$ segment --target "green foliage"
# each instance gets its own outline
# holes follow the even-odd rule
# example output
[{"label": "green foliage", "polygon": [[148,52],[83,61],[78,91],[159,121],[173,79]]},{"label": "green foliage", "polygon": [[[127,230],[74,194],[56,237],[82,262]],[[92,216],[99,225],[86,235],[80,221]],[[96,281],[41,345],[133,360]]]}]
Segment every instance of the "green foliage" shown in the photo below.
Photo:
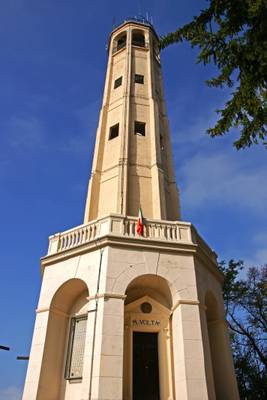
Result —
[{"label": "green foliage", "polygon": [[176,31],[161,38],[159,45],[161,50],[173,43],[187,41],[191,43],[192,47],[197,46],[199,50],[197,61],[206,64],[213,62],[219,70],[219,75],[206,82],[210,87],[229,87],[233,89],[231,96],[222,109],[217,111],[219,118],[214,127],[207,130],[211,137],[224,135],[232,128],[240,128],[240,138],[233,143],[237,149],[248,147],[252,144],[259,143],[267,144],[265,140],[267,135],[267,16],[267,0],[209,0],[209,7],[203,11],[189,23],[180,28]]},{"label": "green foliage", "polygon": [[234,360],[241,400],[262,400],[267,398],[267,266],[260,268],[253,267],[249,269],[245,278],[240,278],[240,272],[243,268],[243,262],[230,260],[227,266],[223,261],[219,266],[225,276],[223,291],[227,320],[230,328],[231,338]]}]

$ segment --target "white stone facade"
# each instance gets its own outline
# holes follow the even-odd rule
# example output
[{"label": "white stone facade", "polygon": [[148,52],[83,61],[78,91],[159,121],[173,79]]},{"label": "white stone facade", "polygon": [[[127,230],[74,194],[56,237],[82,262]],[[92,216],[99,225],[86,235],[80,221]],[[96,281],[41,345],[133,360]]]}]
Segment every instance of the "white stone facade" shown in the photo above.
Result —
[{"label": "white stone facade", "polygon": [[[161,321],[160,329],[150,325],[142,326],[140,330],[157,331],[166,338],[162,341],[161,348],[166,347],[165,351],[159,352],[160,364],[166,374],[161,375],[160,387],[162,391],[160,399],[238,399],[236,384],[224,315],[221,287],[222,277],[216,266],[214,255],[201,240],[191,226],[187,224],[195,240],[152,239],[133,236],[112,235],[107,233],[83,244],[76,244],[70,249],[56,252],[42,259],[44,274],[37,315],[29,366],[23,399],[83,399],[114,400],[131,399],[131,368],[129,362],[130,341],[133,328],[125,318],[132,311],[128,309],[145,296],[161,310],[157,312],[157,319]],[[76,312],[89,311],[88,317],[83,375],[81,382],[72,383],[64,379],[64,366],[66,355],[67,321],[73,312],[73,306],[83,297],[84,303]],[[214,341],[212,357],[208,330],[210,330]],[[49,327],[49,318],[54,315],[53,327]],[[137,280],[136,287],[132,291],[131,286]],[[95,337],[93,330],[96,317]],[[211,315],[210,320],[206,315],[208,311]],[[216,361],[216,369],[211,365]],[[215,379],[217,387],[215,396]],[[208,325],[215,326],[211,330]],[[93,341],[94,353],[92,358]]]},{"label": "white stone facade", "polygon": [[[173,171],[168,129],[163,98],[159,58],[156,48],[157,37],[150,24],[128,21],[111,34],[105,91],[96,142],[95,154],[88,194],[84,225],[50,237],[48,253],[41,261],[43,277],[24,392],[22,400],[139,400],[134,393],[134,354],[133,339],[137,333],[154,333],[157,338],[159,393],[154,400],[238,400],[238,393],[224,312],[221,287],[223,278],[216,264],[216,255],[201,238],[191,223],[178,221],[179,204]],[[71,318],[87,315],[82,371],[81,377],[75,380],[66,375],[66,369]],[[143,237],[136,234],[137,211],[141,203],[145,217]],[[132,132],[134,119],[146,122],[146,137],[138,137]],[[109,139],[109,127],[119,122],[122,129],[117,137]],[[133,86],[133,77],[136,73],[144,75],[144,85]],[[121,92],[114,90],[113,82],[122,76]],[[143,33],[144,41],[133,42],[134,32]],[[145,304],[151,308],[147,311],[141,307]],[[164,140],[160,135],[164,130]]]},{"label": "white stone facade", "polygon": [[[173,166],[169,133],[169,128],[163,92],[162,74],[157,44],[157,36],[150,25],[128,22],[116,29],[110,36],[108,65],[102,106],[99,119],[91,178],[90,178],[84,222],[98,219],[110,213],[117,213],[122,215],[137,216],[140,203],[146,217],[154,219],[175,220],[179,219],[179,201]],[[134,126],[136,120],[145,124],[145,135],[134,134]],[[119,123],[119,131],[118,136],[110,140],[109,135],[110,128]],[[135,75],[143,76],[143,84],[135,83]],[[114,83],[117,78],[122,78],[122,84],[114,89]],[[142,45],[136,45],[135,35],[141,35],[138,40],[143,40]],[[124,38],[125,42],[118,42]]]}]

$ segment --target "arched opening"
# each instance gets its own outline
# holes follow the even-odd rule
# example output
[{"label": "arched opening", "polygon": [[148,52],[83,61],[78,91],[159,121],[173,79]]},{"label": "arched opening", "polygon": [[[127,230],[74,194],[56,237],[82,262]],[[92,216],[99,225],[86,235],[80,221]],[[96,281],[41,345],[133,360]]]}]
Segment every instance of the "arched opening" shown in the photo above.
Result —
[{"label": "arched opening", "polygon": [[113,43],[113,53],[117,51],[126,47],[127,37],[127,36],[126,32],[123,32],[114,38]]},{"label": "arched opening", "polygon": [[157,275],[150,274],[146,274],[138,277],[133,280],[128,286],[126,290],[126,298],[125,303],[126,305],[146,295],[147,295],[154,299],[167,308],[171,309],[172,305],[172,295],[169,286],[168,282],[163,278]]},{"label": "arched opening", "polygon": [[143,32],[144,31],[137,30],[133,30],[132,33],[132,45],[140,47],[145,47],[145,36]]},{"label": "arched opening", "polygon": [[165,279],[159,276],[150,274],[146,274],[135,278],[128,286],[126,290],[124,333],[124,398],[131,400],[137,400],[141,398],[152,399],[162,399],[173,398],[172,357],[172,346],[171,317],[172,297],[169,284]]},{"label": "arched opening", "polygon": [[220,367],[221,363],[221,358],[220,354],[222,351],[222,347],[220,341],[220,333],[221,327],[219,319],[218,307],[217,300],[211,292],[207,292],[205,297],[206,315],[207,326],[209,343],[209,349],[211,361],[212,368],[212,372],[214,383],[214,387],[216,396],[216,400],[222,398],[219,396],[221,384],[221,375],[225,373]]},{"label": "arched opening", "polygon": [[[84,281],[77,279],[70,279],[61,286],[54,295],[50,305],[45,344],[44,349],[44,359],[42,364],[39,387],[37,398],[44,400],[60,398],[70,398],[77,395],[81,389],[82,372],[83,362],[83,354],[85,342],[85,338],[87,315],[87,299],[89,295],[87,286]],[[75,379],[76,385],[72,385]]]}]

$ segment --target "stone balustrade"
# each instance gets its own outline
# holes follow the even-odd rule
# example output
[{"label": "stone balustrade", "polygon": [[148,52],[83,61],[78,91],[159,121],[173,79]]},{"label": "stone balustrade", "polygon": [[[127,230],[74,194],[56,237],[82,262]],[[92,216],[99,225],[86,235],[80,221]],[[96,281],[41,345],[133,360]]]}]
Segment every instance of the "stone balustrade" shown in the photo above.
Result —
[{"label": "stone balustrade", "polygon": [[61,233],[56,234],[49,237],[49,244],[48,255],[59,253],[90,242],[96,239],[106,236],[137,238],[144,241],[151,240],[158,240],[168,242],[172,242],[194,244],[198,244],[208,253],[212,252],[206,243],[200,237],[194,228],[190,223],[178,221],[170,221],[154,220],[144,219],[144,230],[142,236],[138,235],[137,230],[137,217],[125,217],[121,215],[112,214],[108,216],[74,228]]}]

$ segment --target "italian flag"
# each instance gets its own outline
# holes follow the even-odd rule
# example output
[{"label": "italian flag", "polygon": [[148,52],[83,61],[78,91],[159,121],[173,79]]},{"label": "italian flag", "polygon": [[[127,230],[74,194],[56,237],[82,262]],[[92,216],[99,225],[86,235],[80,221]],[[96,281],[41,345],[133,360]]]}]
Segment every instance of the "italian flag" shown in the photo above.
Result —
[{"label": "italian flag", "polygon": [[137,234],[139,235],[143,235],[143,216],[141,207],[140,206],[139,211],[137,225]]}]

